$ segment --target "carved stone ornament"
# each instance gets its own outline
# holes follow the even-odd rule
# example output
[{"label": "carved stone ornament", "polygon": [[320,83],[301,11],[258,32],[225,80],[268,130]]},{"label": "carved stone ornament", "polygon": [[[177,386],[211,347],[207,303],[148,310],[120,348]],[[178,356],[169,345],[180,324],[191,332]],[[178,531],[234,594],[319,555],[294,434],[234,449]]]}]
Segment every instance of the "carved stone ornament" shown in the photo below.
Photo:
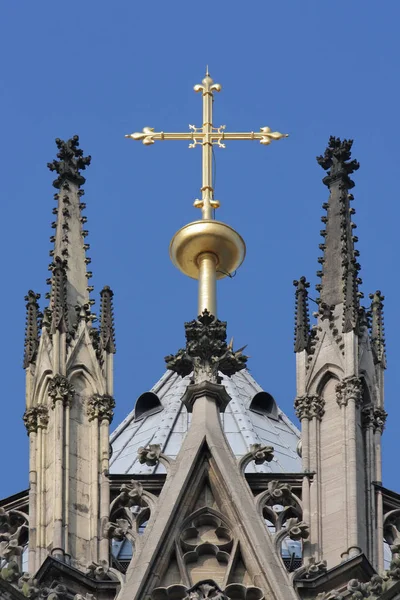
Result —
[{"label": "carved stone ornament", "polygon": [[65,376],[57,374],[50,380],[48,388],[48,394],[52,400],[52,404],[53,408],[54,408],[57,401],[62,401],[64,405],[69,405],[73,399],[75,391],[73,386],[68,380]]},{"label": "carved stone ornament", "polygon": [[159,461],[161,453],[161,448],[159,444],[151,444],[147,447],[140,447],[138,450],[138,459],[141,464],[145,464],[150,467],[155,466]]},{"label": "carved stone ornament", "polygon": [[354,600],[375,600],[386,592],[398,582],[400,581],[400,554],[399,556],[400,546],[397,544],[391,546],[392,558],[388,570],[384,571],[381,575],[376,574],[372,576],[369,582],[361,582],[357,579],[350,580],[347,586],[349,594],[345,599]]},{"label": "carved stone ornament", "polygon": [[113,419],[113,410],[115,407],[115,401],[113,397],[106,394],[102,395],[98,394],[94,394],[88,401],[87,406],[88,417],[89,415],[89,421],[93,421],[96,417],[99,421],[108,420],[110,424]]},{"label": "carved stone ornament", "polygon": [[30,364],[34,364],[36,359],[39,343],[40,319],[41,315],[39,309],[38,299],[40,299],[40,294],[37,294],[31,290],[29,290],[27,296],[25,297],[26,305],[26,325],[25,332],[24,355],[23,367],[27,368]]},{"label": "carved stone ornament", "polygon": [[10,583],[16,583],[21,575],[20,566],[16,560],[10,560],[5,566],[0,569],[0,578]]},{"label": "carved stone ornament", "polygon": [[212,580],[203,580],[188,588],[182,584],[172,585],[168,587],[161,587],[154,589],[151,595],[151,600],[229,600],[233,599],[238,600],[262,600],[265,596],[260,588],[253,586],[248,587],[239,583],[231,583],[223,590]]},{"label": "carved stone ornament", "polygon": [[317,395],[307,395],[296,398],[294,404],[295,412],[299,420],[306,419],[310,420],[315,417],[319,420],[321,420],[325,412],[324,408],[325,404],[325,400]]},{"label": "carved stone ornament", "polygon": [[313,579],[326,572],[327,570],[327,562],[324,560],[317,560],[312,556],[308,561],[307,565],[305,565],[301,575],[301,579]]},{"label": "carved stone ornament", "polygon": [[295,296],[296,300],[295,305],[295,328],[294,351],[299,352],[309,348],[310,336],[309,312],[308,305],[308,294],[307,290],[310,285],[303,276],[298,280],[293,281],[293,284],[296,288]]},{"label": "carved stone ornament", "polygon": [[27,409],[24,414],[23,419],[28,435],[33,432],[37,432],[38,429],[46,429],[48,424],[49,418],[48,407],[45,405],[37,405]]},{"label": "carved stone ornament", "polygon": [[309,527],[305,522],[301,521],[297,518],[291,518],[286,521],[286,527],[288,534],[289,538],[295,541],[298,541],[302,539],[307,539],[309,536]]},{"label": "carved stone ornament", "polygon": [[[28,516],[23,512],[16,510],[11,510],[7,511],[0,506],[0,559],[4,559],[9,563],[15,561],[18,567],[20,564],[20,559],[24,547],[28,540],[28,528],[29,530]],[[7,576],[12,576],[15,570],[13,566]]]},{"label": "carved stone ornament", "polygon": [[220,383],[218,372],[220,371],[229,377],[246,367],[247,357],[242,354],[244,347],[234,352],[232,344],[226,344],[226,323],[217,319],[208,310],[204,310],[202,314],[195,320],[185,323],[186,339],[186,349],[181,349],[174,355],[170,355],[165,358],[167,368],[177,373],[183,377],[193,372],[193,383],[200,383],[205,380],[214,383]]},{"label": "carved stone ornament", "polygon": [[40,589],[37,580],[32,577],[29,573],[25,573],[18,579],[18,586],[21,591],[23,596],[33,599],[34,598],[38,598],[41,590]]},{"label": "carved stone ornament", "polygon": [[[143,497],[143,488],[139,481],[132,480],[129,484],[122,484],[119,495],[112,501],[110,508],[110,520],[104,524],[103,531],[104,536],[110,539],[115,539],[121,541],[127,538],[133,540],[135,536],[135,523],[137,518],[142,511],[147,509],[147,505]],[[135,513],[131,509],[136,506],[138,509]]]},{"label": "carved stone ornament", "polygon": [[271,446],[267,446],[258,443],[250,445],[250,451],[253,457],[253,459],[256,465],[260,465],[266,462],[272,462],[274,455],[274,448]]},{"label": "carved stone ornament", "polygon": [[360,378],[355,376],[352,376],[344,379],[336,385],[336,396],[339,406],[347,406],[349,400],[354,400],[356,407],[360,407],[362,400],[362,382]]},{"label": "carved stone ornament", "polygon": [[374,431],[379,431],[382,435],[384,429],[387,416],[388,416],[386,411],[382,408],[381,407],[377,407],[374,411],[374,423],[373,421]]},{"label": "carved stone ornament", "polygon": [[97,581],[111,580],[115,579],[114,578],[110,569],[108,562],[103,560],[98,563],[94,562],[89,565],[87,569],[86,574],[93,579]]},{"label": "carved stone ornament", "polygon": [[75,135],[65,142],[57,137],[55,141],[58,149],[57,158],[60,160],[54,160],[47,165],[50,170],[55,172],[59,175],[53,182],[54,188],[60,188],[63,183],[67,180],[74,183],[79,186],[85,184],[85,178],[81,175],[80,171],[85,170],[91,161],[91,156],[83,157],[83,151],[79,147],[79,136]]}]

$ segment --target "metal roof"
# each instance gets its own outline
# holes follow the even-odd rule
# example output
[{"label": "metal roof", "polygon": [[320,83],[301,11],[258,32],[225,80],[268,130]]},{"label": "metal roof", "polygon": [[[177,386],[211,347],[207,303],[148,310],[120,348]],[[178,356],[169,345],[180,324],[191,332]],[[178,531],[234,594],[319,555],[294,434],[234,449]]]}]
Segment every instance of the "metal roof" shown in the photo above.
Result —
[{"label": "metal roof", "polygon": [[[191,416],[181,402],[181,398],[190,382],[190,376],[183,378],[168,370],[151,390],[158,397],[147,412],[142,412],[135,419],[135,408],[111,435],[112,455],[110,462],[110,473],[115,474],[148,474],[165,472],[164,467],[159,464],[154,468],[139,463],[137,453],[139,448],[151,444],[160,444],[163,453],[172,458],[176,457],[189,427]],[[259,443],[274,446],[274,458],[271,462],[256,466],[252,461],[245,472],[258,472],[293,473],[301,471],[301,461],[296,449],[300,438],[300,432],[280,409],[276,407],[275,414],[250,408],[251,401],[257,393],[263,391],[246,369],[229,378],[221,374],[222,382],[231,398],[224,414],[221,414],[225,435],[235,455],[239,458],[247,453],[251,444]]]}]

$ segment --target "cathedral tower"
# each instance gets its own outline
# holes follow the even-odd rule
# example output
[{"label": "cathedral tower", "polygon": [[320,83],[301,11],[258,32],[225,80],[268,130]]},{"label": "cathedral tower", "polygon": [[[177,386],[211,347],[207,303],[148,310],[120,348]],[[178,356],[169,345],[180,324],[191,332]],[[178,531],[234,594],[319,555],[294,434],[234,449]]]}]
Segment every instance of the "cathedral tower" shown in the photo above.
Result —
[{"label": "cathedral tower", "polygon": [[380,440],[386,415],[383,406],[383,374],[385,367],[385,357],[383,333],[382,297],[379,291],[371,295],[372,303],[369,312],[360,306],[358,251],[354,248],[357,238],[354,234],[355,225],[351,218],[355,211],[351,206],[354,197],[350,192],[354,185],[350,175],[359,168],[358,162],[351,159],[352,141],[331,137],[324,155],[316,159],[327,174],[322,181],[329,188],[329,200],[322,205],[327,214],[321,218],[326,227],[321,232],[324,241],[320,246],[323,254],[319,261],[323,268],[318,273],[321,279],[316,325],[310,330],[309,324],[307,292],[308,285],[303,277],[296,283],[296,327],[295,348],[297,363],[297,396],[295,407],[302,426],[302,457],[304,470],[316,473],[311,481],[304,479],[303,496],[304,509],[310,524],[310,540],[306,543],[308,555],[318,560],[326,560],[330,567],[363,552],[376,568],[383,568],[383,549],[382,510],[380,492],[375,490],[373,482],[381,482],[381,469]]},{"label": "cathedral tower", "polygon": [[39,312],[38,295],[31,291],[27,295],[27,319],[24,364],[26,372],[26,409],[24,420],[30,438],[29,549],[29,570],[34,573],[49,555],[82,568],[101,557],[108,560],[108,542],[100,539],[100,521],[108,516],[109,504],[108,461],[109,453],[109,424],[112,418],[114,402],[112,395],[113,354],[115,350],[111,289],[102,289],[100,326],[98,330],[93,327],[94,315],[91,310],[90,290],[87,251],[89,246],[85,241],[88,232],[84,228],[87,218],[81,215],[85,205],[82,199],[85,180],[81,172],[90,164],[90,157],[84,157],[77,136],[65,142],[57,139],[58,158],[47,166],[58,175],[53,183],[56,190],[51,254],[49,304],[42,316]]}]

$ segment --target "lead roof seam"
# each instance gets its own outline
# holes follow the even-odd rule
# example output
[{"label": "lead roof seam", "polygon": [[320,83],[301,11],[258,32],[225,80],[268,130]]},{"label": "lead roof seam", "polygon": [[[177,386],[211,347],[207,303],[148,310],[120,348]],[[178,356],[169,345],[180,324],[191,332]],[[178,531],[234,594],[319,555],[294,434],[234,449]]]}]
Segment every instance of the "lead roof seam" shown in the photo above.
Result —
[{"label": "lead roof seam", "polygon": [[[141,420],[136,428],[129,437],[128,437],[126,442],[121,448],[116,455],[112,457],[110,463],[110,467],[117,460],[123,451],[129,444],[129,443],[132,439],[139,431],[144,424],[148,417],[146,417]],[[111,440],[111,444],[113,441],[115,440]]]}]

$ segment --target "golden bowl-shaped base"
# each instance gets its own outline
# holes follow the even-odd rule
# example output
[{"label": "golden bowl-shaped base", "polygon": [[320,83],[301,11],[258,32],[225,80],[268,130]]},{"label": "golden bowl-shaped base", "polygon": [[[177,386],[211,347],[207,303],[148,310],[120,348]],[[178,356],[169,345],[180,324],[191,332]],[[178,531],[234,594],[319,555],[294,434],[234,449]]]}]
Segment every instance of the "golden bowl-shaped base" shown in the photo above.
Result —
[{"label": "golden bowl-shaped base", "polygon": [[231,227],[221,222],[213,220],[200,220],[188,224],[179,230],[174,236],[170,244],[170,257],[174,265],[190,278],[198,279],[199,274],[198,259],[199,255],[205,252],[211,252],[216,256],[217,264],[217,279],[222,279],[237,269],[245,259],[246,248],[242,237]]}]

